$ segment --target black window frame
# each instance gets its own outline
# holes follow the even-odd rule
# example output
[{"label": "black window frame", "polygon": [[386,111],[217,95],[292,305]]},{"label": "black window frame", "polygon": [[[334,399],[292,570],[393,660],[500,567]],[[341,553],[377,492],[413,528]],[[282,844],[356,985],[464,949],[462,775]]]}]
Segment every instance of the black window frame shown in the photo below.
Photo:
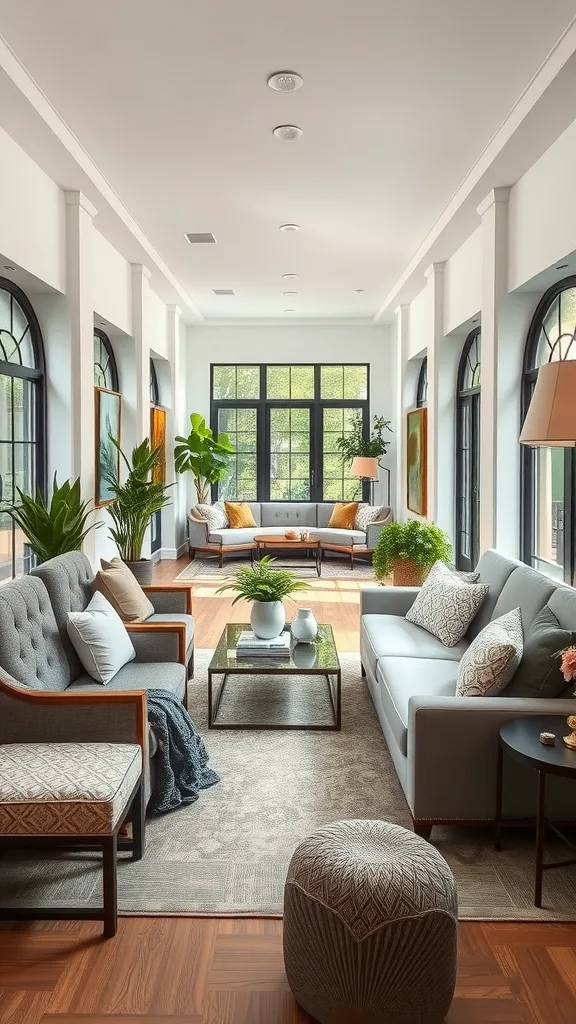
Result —
[{"label": "black window frame", "polygon": [[[458,368],[456,396],[455,503],[455,540],[456,562],[458,569],[472,571],[478,561],[479,551],[480,504],[479,500],[480,418],[481,382],[471,388],[466,386],[467,369],[471,366],[470,356],[473,346],[477,346],[479,359],[475,366],[481,366],[481,326],[477,326],[467,336],[463,346]],[[470,419],[470,470],[467,481],[464,478],[461,455],[463,450],[464,418],[467,414]],[[468,556],[463,552],[461,543],[462,527],[462,502],[469,501],[471,551]]]},{"label": "black window frame", "polygon": [[[270,497],[270,455],[268,439],[269,408],[311,408],[311,476],[310,497],[305,499],[294,499],[294,502],[334,504],[333,500],[323,498],[323,409],[328,408],[358,409],[362,413],[364,437],[368,440],[370,429],[370,364],[365,362],[325,362],[317,363],[297,362],[252,363],[240,361],[236,363],[215,362],[210,364],[210,424],[214,433],[218,433],[218,417],[220,409],[247,408],[256,408],[257,458],[257,491],[255,501],[275,503]],[[311,366],[314,370],[314,397],[310,399],[267,399],[267,366]],[[357,366],[366,368],[367,399],[321,399],[321,370],[322,366]],[[259,368],[259,397],[247,399],[214,399],[214,369],[221,366],[237,366]],[[363,480],[361,501],[370,501],[370,483]],[[218,485],[212,485],[212,497],[214,501],[218,499]],[[281,503],[287,499],[277,499]]]},{"label": "black window frame", "polygon": [[428,388],[427,361],[427,355],[422,360],[418,376],[416,398],[416,407],[421,408],[427,406]]},{"label": "black window frame", "polygon": [[[542,296],[536,308],[527,333],[524,353],[522,375],[520,429],[526,417],[538,375],[539,367],[536,362],[543,323],[551,306],[563,292],[576,287],[576,275],[571,275],[552,285]],[[521,560],[536,568],[547,560],[536,554],[535,491],[535,448],[527,445],[520,445],[520,514]],[[564,448],[564,495],[565,501],[563,517],[563,581],[572,586],[576,584],[576,448]]]},{"label": "black window frame", "polygon": [[[150,364],[149,397],[151,408],[161,408],[159,383],[154,360],[151,356],[148,364]],[[162,510],[158,510],[152,517],[151,522],[151,553],[153,554],[160,550],[162,546]]]},{"label": "black window frame", "polygon": [[[42,495],[46,497],[47,466],[47,393],[46,366],[43,337],[39,322],[31,302],[23,290],[10,280],[0,276],[0,289],[10,295],[12,319],[12,302],[14,298],[20,306],[28,322],[30,340],[35,363],[34,367],[27,367],[14,362],[0,359],[0,375],[27,380],[35,384],[34,419],[35,468],[33,492],[39,489]],[[15,542],[14,543],[15,525],[12,521],[12,580],[16,575]],[[14,423],[12,414],[12,439],[6,442],[12,447],[12,465],[14,465],[14,445],[20,442],[14,440]],[[34,558],[31,553],[24,560],[24,572],[33,567]]]},{"label": "black window frame", "polygon": [[[101,385],[94,380],[94,387],[103,387],[107,390],[119,393],[119,377],[115,354],[110,339],[106,333],[98,328],[94,328],[93,333],[94,337],[99,339],[106,353],[108,361],[107,367],[110,371],[111,381]],[[102,366],[102,364],[95,361],[94,366],[99,365],[105,378],[107,373]]]},{"label": "black window frame", "polygon": [[157,372],[153,358],[151,356],[150,361],[150,404],[154,407],[161,407],[160,398],[160,393]]}]

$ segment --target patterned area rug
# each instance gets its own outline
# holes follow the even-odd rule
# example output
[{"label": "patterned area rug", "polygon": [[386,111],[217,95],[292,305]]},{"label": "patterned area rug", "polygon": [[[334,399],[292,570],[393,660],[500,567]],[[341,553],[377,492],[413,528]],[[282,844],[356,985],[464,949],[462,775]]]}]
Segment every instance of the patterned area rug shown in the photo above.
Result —
[{"label": "patterned area rug", "polygon": [[[358,654],[340,655],[343,671],[343,732],[206,730],[206,677],[211,651],[196,652],[197,676],[191,685],[191,713],[203,733],[211,756],[210,765],[220,774],[222,783],[202,793],[197,804],[148,821],[146,857],[138,864],[122,858],[119,867],[119,907],[123,914],[237,915],[280,916],[287,863],[296,845],[319,825],[347,818],[376,818],[410,826],[406,805],[366,686],[361,679]],[[545,910],[533,908],[533,832],[514,830],[505,835],[505,850],[499,854],[493,852],[491,830],[435,828],[432,841],[449,863],[457,882],[460,918],[513,921],[576,921],[576,868],[547,872],[544,883]],[[100,896],[99,861],[94,854],[61,855],[57,860],[22,851],[3,858],[0,874],[0,905],[95,904]],[[325,681],[311,677],[292,677],[291,682],[262,677],[240,682],[237,676],[230,679],[220,711],[231,720],[257,702],[261,711],[293,721],[316,714],[321,722],[327,710]],[[546,846],[549,859],[564,859],[566,851],[552,841]]]},{"label": "patterned area rug", "polygon": [[[222,579],[232,574],[239,568],[249,564],[249,556],[243,559],[225,558],[224,567],[220,569],[217,557],[197,557],[177,576],[175,581],[184,582]],[[375,579],[371,562],[361,560],[355,561],[353,570],[350,566],[350,562],[348,558],[336,556],[322,562],[322,578],[337,579],[348,578],[371,580]],[[283,558],[281,553],[277,560],[280,565],[291,569],[298,576],[304,579],[316,579],[317,575],[314,560]]]}]

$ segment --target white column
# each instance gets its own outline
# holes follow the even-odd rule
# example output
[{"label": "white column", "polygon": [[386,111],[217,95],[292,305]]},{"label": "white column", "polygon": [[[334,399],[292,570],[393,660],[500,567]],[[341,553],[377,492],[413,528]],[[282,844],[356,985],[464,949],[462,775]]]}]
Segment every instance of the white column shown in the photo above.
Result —
[{"label": "white column", "polygon": [[444,336],[444,263],[434,263],[425,270],[429,300],[428,312],[429,322],[427,353],[428,393],[427,403],[428,457],[428,475],[427,518],[432,521],[436,521],[438,516],[439,432],[438,404],[439,400],[439,381],[442,345]]},{"label": "white column", "polygon": [[[71,377],[71,392],[70,431],[72,479],[80,478],[82,497],[93,501],[95,490],[94,364],[93,343],[94,318],[92,248],[93,218],[98,211],[80,191],[66,191],[66,254],[67,298],[70,321]],[[85,540],[84,549],[90,560],[95,561],[95,534],[92,530]]]},{"label": "white column", "polygon": [[136,411],[135,428],[135,443],[139,444],[150,435],[150,345],[149,314],[149,289],[150,271],[141,264],[132,264],[132,317],[135,360],[135,407]]},{"label": "white column", "polygon": [[498,376],[499,334],[504,302],[507,293],[508,207],[509,187],[494,188],[477,208],[482,221],[482,304],[481,365],[480,440],[480,552],[497,544],[497,494],[499,381]]},{"label": "white column", "polygon": [[394,312],[396,320],[395,325],[395,386],[397,399],[396,408],[396,422],[394,426],[396,437],[396,482],[395,487],[396,503],[395,518],[402,522],[406,520],[406,412],[408,407],[406,392],[406,368],[409,338],[409,328],[410,308],[409,304],[404,304],[397,307]]},{"label": "white column", "polygon": [[167,410],[166,437],[166,481],[175,485],[170,489],[171,504],[165,508],[163,515],[163,549],[169,549],[165,554],[177,557],[178,547],[185,541],[186,519],[186,478],[175,472],[173,454],[175,436],[187,434],[185,419],[186,388],[185,369],[181,356],[180,332],[182,311],[177,305],[167,306],[167,328],[168,358],[170,366],[170,404]]}]

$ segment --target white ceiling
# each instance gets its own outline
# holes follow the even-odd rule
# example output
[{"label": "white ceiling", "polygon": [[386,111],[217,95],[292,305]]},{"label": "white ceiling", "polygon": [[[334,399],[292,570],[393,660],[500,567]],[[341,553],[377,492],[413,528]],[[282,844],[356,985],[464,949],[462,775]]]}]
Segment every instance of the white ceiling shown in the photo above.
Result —
[{"label": "white ceiling", "polygon": [[[0,0],[1,33],[111,184],[206,318],[371,318],[463,178],[574,15],[574,0],[443,0],[435,5],[426,0],[290,0],[209,0],[100,0],[99,4],[65,0]],[[276,94],[265,85],[269,73],[288,68],[304,76],[304,88],[290,95]],[[272,136],[273,127],[290,122],[303,128],[303,138],[288,144]],[[183,240],[184,231],[213,231],[218,245],[190,246]],[[302,225],[299,234],[282,234],[277,228],[286,221]],[[235,297],[215,297],[211,289],[232,287]],[[300,274],[297,283],[281,281],[288,271]],[[287,301],[281,293],[294,288],[299,294]]]}]

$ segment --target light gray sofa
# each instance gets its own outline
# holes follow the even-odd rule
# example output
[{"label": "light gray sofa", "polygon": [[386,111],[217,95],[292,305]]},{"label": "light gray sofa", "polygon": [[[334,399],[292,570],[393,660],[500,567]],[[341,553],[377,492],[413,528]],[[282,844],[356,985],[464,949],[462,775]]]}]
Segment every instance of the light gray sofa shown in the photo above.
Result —
[{"label": "light gray sofa", "polygon": [[273,535],[283,536],[286,529],[308,529],[326,545],[373,550],[381,529],[392,519],[391,508],[385,508],[379,520],[368,525],[367,531],[335,529],[328,526],[335,503],[274,502],[265,503],[248,502],[256,523],[256,528],[211,530],[207,521],[196,509],[192,509],[188,517],[189,550],[193,558],[197,552],[211,552],[219,555],[221,566],[226,549],[251,550],[256,535],[263,532]]},{"label": "light gray sofa", "polygon": [[[194,620],[190,614],[190,594],[188,588],[146,587],[146,594],[158,610],[146,623],[126,625],[136,652],[136,659],[124,666],[105,687],[86,674],[68,637],[66,626],[68,612],[85,610],[94,590],[93,574],[89,560],[80,551],[57,557],[41,565],[30,574],[0,587],[0,744],[23,742],[140,742],[151,759],[158,748],[146,719],[146,691],[155,688],[167,689],[185,701],[187,677],[193,651]],[[146,764],[146,791],[150,794],[151,765]]]},{"label": "light gray sofa", "polygon": [[[576,590],[553,581],[524,564],[489,549],[481,558],[477,568],[481,581],[491,588],[465,639],[452,649],[444,646],[436,637],[404,619],[418,592],[417,588],[367,587],[361,593],[361,665],[417,832],[427,837],[434,823],[480,824],[493,821],[495,812],[496,764],[499,727],[507,720],[526,715],[575,714],[576,702],[570,695],[556,699],[530,699],[501,696],[478,698],[455,697],[459,660],[471,641],[489,621],[520,606],[525,635],[538,612],[547,604],[564,629],[576,630]],[[505,762],[504,815],[507,819],[534,819],[536,809],[536,773],[508,757]],[[549,777],[547,793],[547,815],[552,819],[575,820],[576,794],[568,779]]]}]

